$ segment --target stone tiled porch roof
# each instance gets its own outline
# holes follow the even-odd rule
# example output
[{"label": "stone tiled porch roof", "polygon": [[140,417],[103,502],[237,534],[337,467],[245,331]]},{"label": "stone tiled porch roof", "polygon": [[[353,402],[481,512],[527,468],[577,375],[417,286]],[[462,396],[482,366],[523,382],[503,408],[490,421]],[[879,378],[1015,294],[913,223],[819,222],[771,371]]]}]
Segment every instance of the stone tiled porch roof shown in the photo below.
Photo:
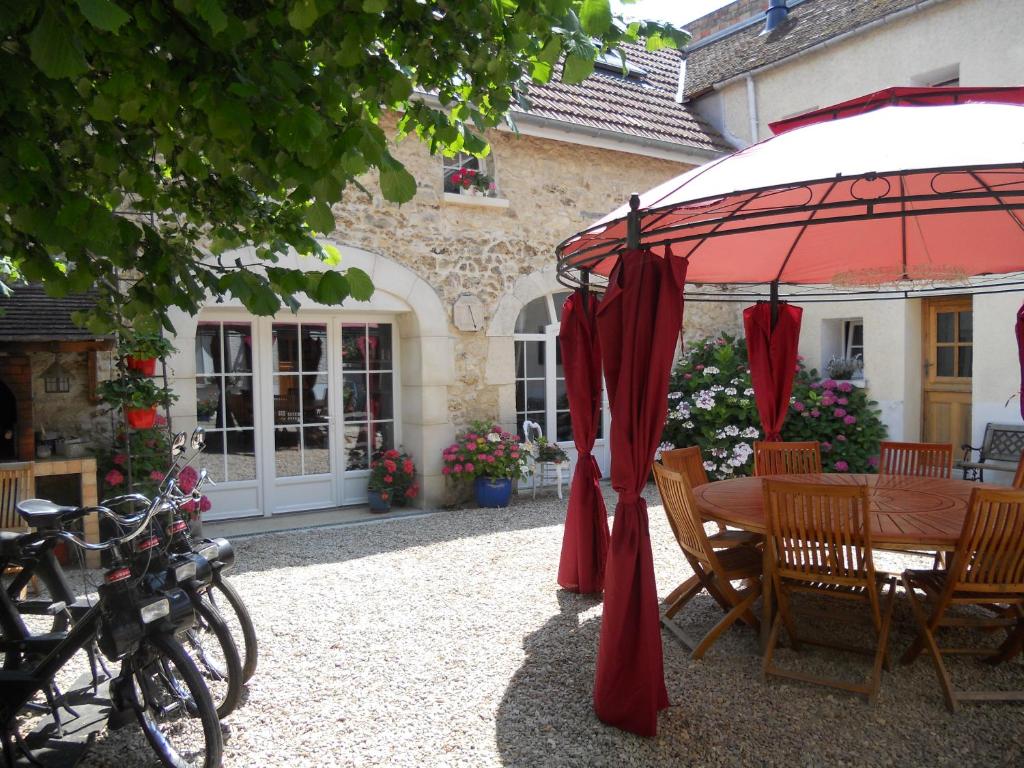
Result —
[{"label": "stone tiled porch roof", "polygon": [[769,34],[764,34],[764,13],[757,14],[758,22],[750,24],[722,37],[699,41],[688,49],[684,97],[688,99],[701,95],[720,82],[783,59],[896,12],[920,3],[920,0],[805,0],[791,8],[785,21]]},{"label": "stone tiled porch roof", "polygon": [[16,285],[12,287],[13,295],[9,297],[0,296],[0,342],[79,341],[97,339],[96,334],[75,324],[72,319],[72,312],[92,309],[96,303],[96,294],[91,292],[59,298],[49,297],[40,285]]}]

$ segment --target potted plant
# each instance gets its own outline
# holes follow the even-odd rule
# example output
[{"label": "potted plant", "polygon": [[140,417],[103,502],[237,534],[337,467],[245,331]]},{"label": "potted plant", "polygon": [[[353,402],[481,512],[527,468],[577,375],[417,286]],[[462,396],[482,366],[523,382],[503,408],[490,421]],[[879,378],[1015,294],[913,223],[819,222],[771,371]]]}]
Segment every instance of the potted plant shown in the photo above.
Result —
[{"label": "potted plant", "polygon": [[374,512],[386,512],[394,505],[403,505],[416,497],[420,489],[417,483],[414,463],[409,455],[399,450],[390,449],[377,453],[371,463],[371,472],[367,490],[370,509]]},{"label": "potted plant", "polygon": [[460,192],[472,195],[491,197],[496,196],[496,186],[494,180],[485,173],[477,169],[463,167],[455,171],[450,178],[451,182],[460,188]]},{"label": "potted plant", "polygon": [[455,478],[473,478],[476,503],[482,507],[507,507],[510,500],[513,480],[523,478],[526,467],[526,450],[519,442],[517,436],[492,423],[476,421],[466,430],[458,434],[455,442],[444,450],[442,474]]},{"label": "potted plant", "polygon": [[838,356],[833,356],[826,365],[826,371],[829,377],[835,380],[849,380],[857,377],[863,368],[862,356],[858,355],[850,358]]},{"label": "potted plant", "polygon": [[559,464],[568,461],[568,456],[564,450],[556,443],[549,442],[545,437],[541,436],[534,443],[534,452],[535,460],[540,463],[550,463]]},{"label": "potted plant", "polygon": [[174,348],[168,340],[159,334],[148,334],[140,333],[123,339],[118,347],[119,355],[123,358],[128,369],[139,373],[144,376],[154,376],[157,358],[163,358],[173,352]]},{"label": "potted plant", "polygon": [[102,383],[97,388],[97,395],[104,402],[114,407],[120,407],[124,409],[126,420],[133,429],[148,429],[153,427],[156,419],[157,406],[168,406],[177,399],[177,395],[148,378],[133,371]]}]

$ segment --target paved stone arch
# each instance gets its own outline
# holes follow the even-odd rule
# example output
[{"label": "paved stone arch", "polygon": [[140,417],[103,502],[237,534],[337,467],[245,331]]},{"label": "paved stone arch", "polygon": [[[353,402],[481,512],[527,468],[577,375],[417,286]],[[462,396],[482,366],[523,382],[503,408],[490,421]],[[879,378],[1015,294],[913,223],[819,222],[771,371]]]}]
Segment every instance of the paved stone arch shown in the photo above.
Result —
[{"label": "paved stone arch", "polygon": [[[420,474],[423,491],[418,503],[429,505],[440,503],[444,492],[444,479],[441,473],[441,450],[453,437],[453,429],[448,412],[448,386],[455,381],[454,342],[450,332],[447,313],[440,297],[431,285],[409,268],[383,255],[325,238],[342,252],[341,269],[355,267],[367,272],[375,286],[375,293],[369,302],[346,301],[342,307],[329,309],[394,313],[399,338],[400,412],[395,416],[402,422],[402,444],[413,456]],[[170,314],[176,331],[172,340],[178,351],[168,360],[171,383],[180,396],[171,413],[176,428],[190,428],[195,422],[195,371],[194,348],[197,326],[201,317],[175,311]],[[292,252],[281,258],[279,266],[320,272],[331,268],[319,260]],[[229,299],[219,304],[209,302],[203,310],[242,309],[240,302]],[[302,296],[303,308],[326,309]],[[234,256],[252,256],[250,249],[240,249]]]},{"label": "paved stone arch", "polygon": [[517,279],[511,289],[500,297],[487,330],[488,342],[485,383],[498,389],[499,415],[501,422],[507,429],[516,430],[514,335],[516,321],[521,310],[530,302],[547,294],[567,289],[558,282],[556,269],[553,263],[550,268],[524,275]]}]

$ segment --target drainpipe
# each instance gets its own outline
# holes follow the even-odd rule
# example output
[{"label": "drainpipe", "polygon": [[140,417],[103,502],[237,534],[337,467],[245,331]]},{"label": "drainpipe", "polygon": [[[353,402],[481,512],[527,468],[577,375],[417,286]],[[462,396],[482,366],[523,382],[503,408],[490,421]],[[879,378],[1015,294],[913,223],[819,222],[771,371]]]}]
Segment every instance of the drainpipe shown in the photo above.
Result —
[{"label": "drainpipe", "polygon": [[757,101],[754,80],[752,76],[748,74],[745,79],[746,84],[749,125],[751,139],[750,144],[755,144],[758,140],[758,127],[759,123],[757,109]]}]

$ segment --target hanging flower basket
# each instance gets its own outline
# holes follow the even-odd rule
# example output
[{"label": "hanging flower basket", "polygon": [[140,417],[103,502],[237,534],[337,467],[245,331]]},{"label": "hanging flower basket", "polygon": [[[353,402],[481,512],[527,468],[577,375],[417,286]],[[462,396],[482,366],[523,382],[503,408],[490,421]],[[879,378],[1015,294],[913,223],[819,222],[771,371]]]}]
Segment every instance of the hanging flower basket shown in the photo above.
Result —
[{"label": "hanging flower basket", "polygon": [[154,427],[157,414],[157,409],[155,405],[147,408],[125,408],[125,415],[129,426],[134,429],[149,429]]},{"label": "hanging flower basket", "polygon": [[139,358],[129,355],[126,359],[126,364],[129,369],[137,372],[146,377],[151,377],[155,375],[156,367],[156,358]]}]

